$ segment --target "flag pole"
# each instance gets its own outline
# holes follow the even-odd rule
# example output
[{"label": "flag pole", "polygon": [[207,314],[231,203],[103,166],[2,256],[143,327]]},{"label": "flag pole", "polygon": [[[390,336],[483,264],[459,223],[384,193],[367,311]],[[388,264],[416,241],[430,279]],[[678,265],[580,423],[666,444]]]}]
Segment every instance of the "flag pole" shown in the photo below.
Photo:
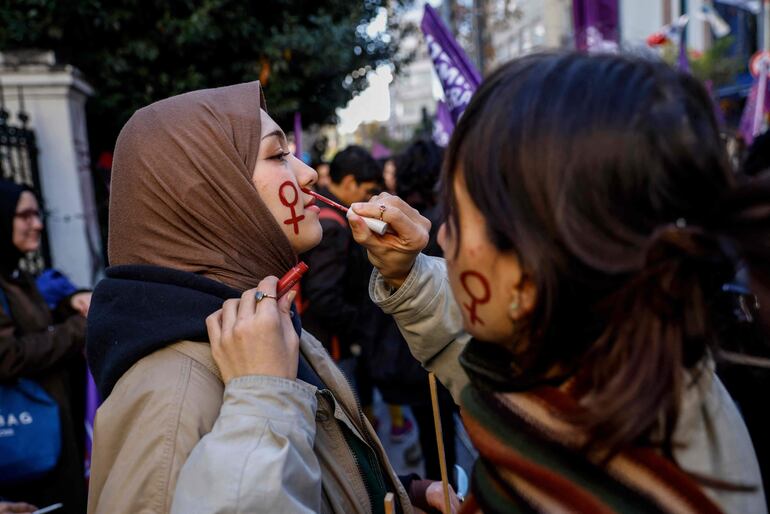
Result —
[{"label": "flag pole", "polygon": [[765,112],[765,100],[767,92],[768,72],[770,71],[768,68],[768,60],[767,56],[763,55],[760,60],[759,65],[759,72],[760,74],[757,93],[757,100],[754,114],[753,131],[753,135],[755,137],[761,133],[764,125],[763,120]]},{"label": "flag pole", "polygon": [[429,374],[429,382],[434,421],[440,468],[444,498],[444,514],[451,514],[451,509],[449,493],[448,475],[446,461],[443,437],[443,432],[441,423],[439,406],[438,401],[436,377],[431,371]]}]

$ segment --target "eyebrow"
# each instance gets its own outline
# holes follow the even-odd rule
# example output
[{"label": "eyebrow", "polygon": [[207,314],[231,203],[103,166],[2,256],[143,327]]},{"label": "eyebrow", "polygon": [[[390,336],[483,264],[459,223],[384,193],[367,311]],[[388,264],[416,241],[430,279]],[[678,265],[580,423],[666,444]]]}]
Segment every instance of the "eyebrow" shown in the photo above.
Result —
[{"label": "eyebrow", "polygon": [[280,138],[282,143],[285,145],[287,142],[286,137],[284,133],[281,129],[277,129],[262,137],[262,140],[275,136]]}]

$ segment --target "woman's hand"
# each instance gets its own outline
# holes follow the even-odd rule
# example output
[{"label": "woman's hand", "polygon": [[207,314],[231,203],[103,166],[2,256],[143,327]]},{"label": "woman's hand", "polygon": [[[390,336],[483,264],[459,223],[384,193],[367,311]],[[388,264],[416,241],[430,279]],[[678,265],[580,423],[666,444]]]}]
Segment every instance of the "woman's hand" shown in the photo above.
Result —
[{"label": "woman's hand", "polygon": [[264,297],[260,302],[256,301],[255,293],[259,291],[274,297],[278,279],[274,277],[267,277],[259,283],[258,288],[245,291],[240,299],[230,299],[225,302],[222,309],[209,316],[206,321],[213,357],[220,370],[225,384],[234,378],[250,375],[263,375],[294,379],[297,375],[299,344],[299,338],[291,321],[290,308],[296,293],[292,291],[278,301],[272,298]]},{"label": "woman's hand", "polygon": [[[398,197],[383,192],[366,203],[356,203],[351,206],[353,213],[348,215],[354,239],[367,250],[369,260],[378,270],[389,285],[396,288],[401,286],[411,270],[418,254],[427,246],[431,222]],[[381,219],[389,224],[393,232],[380,236],[372,232],[359,216]]]},{"label": "woman's hand", "polygon": [[[444,495],[442,482],[436,481],[429,485],[426,491],[426,497],[429,504],[443,513],[444,510]],[[450,506],[452,514],[458,513],[461,507],[460,500],[450,484],[449,486]]]},{"label": "woman's hand", "polygon": [[[429,485],[426,491],[426,499],[428,504],[433,508],[443,513],[445,507],[443,489],[443,485],[441,481],[435,481]],[[461,506],[460,501],[453,489],[449,484],[450,508],[452,514],[455,514],[460,511]],[[420,509],[415,507],[414,510],[419,513],[425,512]]]},{"label": "woman's hand", "polygon": [[76,311],[83,316],[87,318],[92,296],[92,292],[88,291],[74,294],[70,300],[70,306]]},{"label": "woman's hand", "polygon": [[8,502],[0,501],[0,514],[23,513],[31,513],[38,510],[36,506],[26,503],[21,502],[19,503]]}]

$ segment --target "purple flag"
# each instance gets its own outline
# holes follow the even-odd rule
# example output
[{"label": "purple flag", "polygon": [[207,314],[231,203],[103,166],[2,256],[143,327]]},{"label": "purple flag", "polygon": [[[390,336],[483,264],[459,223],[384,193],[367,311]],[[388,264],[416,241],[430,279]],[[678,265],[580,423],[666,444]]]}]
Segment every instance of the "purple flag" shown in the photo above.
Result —
[{"label": "purple flag", "polygon": [[718,125],[720,129],[724,127],[726,123],[725,117],[719,102],[719,99],[714,95],[713,80],[706,80],[704,84],[713,104],[713,111]]},{"label": "purple flag", "polygon": [[86,392],[85,415],[86,442],[85,467],[85,475],[87,479],[90,478],[90,472],[93,441],[93,429],[95,421],[96,412],[99,404],[99,397],[96,385],[90,370],[86,369]]},{"label": "purple flag", "polygon": [[[744,108],[739,128],[747,147],[753,143],[755,136],[760,134],[764,126],[765,117],[770,110],[770,91],[768,91],[768,84],[767,65],[764,65],[759,77],[755,78]],[[764,101],[760,100],[764,95]]]},{"label": "purple flag", "polygon": [[437,105],[435,122],[432,136],[435,143],[440,146],[445,147],[447,146],[454,128],[454,123],[452,119],[451,114],[445,102],[439,101]]},{"label": "purple flag", "polygon": [[679,71],[686,73],[690,73],[690,66],[688,58],[687,45],[687,40],[686,35],[683,28],[679,35],[679,48],[677,62],[677,67]]},{"label": "purple flag", "polygon": [[609,49],[610,44],[617,50],[618,34],[618,0],[573,0],[573,26],[576,48],[580,50],[602,50]]},{"label": "purple flag", "polygon": [[371,153],[372,157],[377,160],[391,157],[392,153],[390,150],[381,143],[377,141],[375,141],[372,146]]},{"label": "purple flag", "polygon": [[470,101],[473,94],[481,82],[481,76],[434,9],[426,2],[424,14],[421,25],[432,61],[444,91],[445,99],[453,122],[457,122]]},{"label": "purple flag", "polygon": [[301,114],[298,110],[294,115],[294,127],[295,149],[295,156],[301,160],[302,160],[302,127]]}]

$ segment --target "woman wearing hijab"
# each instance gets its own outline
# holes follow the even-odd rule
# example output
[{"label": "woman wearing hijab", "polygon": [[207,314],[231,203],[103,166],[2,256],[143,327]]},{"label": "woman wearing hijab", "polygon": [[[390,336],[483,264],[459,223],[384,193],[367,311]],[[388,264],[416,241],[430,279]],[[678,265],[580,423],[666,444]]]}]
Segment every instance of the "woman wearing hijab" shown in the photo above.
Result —
[{"label": "woman wearing hijab", "polygon": [[60,502],[64,504],[62,512],[81,513],[85,508],[86,493],[84,477],[84,380],[85,374],[83,352],[86,322],[90,293],[82,292],[64,298],[53,315],[37,288],[33,276],[19,269],[19,262],[22,256],[39,248],[43,227],[42,218],[36,197],[29,188],[0,179],[0,382],[9,385],[22,378],[31,379],[38,383],[58,405],[61,429],[61,451],[56,468],[37,480],[0,486],[0,497],[32,503],[41,507]]},{"label": "woman wearing hijab", "polygon": [[[109,256],[112,266],[96,289],[89,318],[88,357],[103,399],[96,421],[89,503],[90,513],[170,512],[211,512],[379,512],[385,492],[392,491],[403,512],[412,512],[410,497],[393,471],[372,427],[365,421],[350,386],[316,339],[303,331],[291,305],[293,292],[278,301],[275,294],[276,281],[297,263],[297,255],[320,242],[321,230],[312,198],[301,191],[315,183],[317,174],[289,153],[285,135],[266,112],[259,84],[255,82],[194,92],[163,100],[135,112],[117,140],[111,190]],[[222,350],[236,340],[249,340],[248,350],[235,358]]]}]

